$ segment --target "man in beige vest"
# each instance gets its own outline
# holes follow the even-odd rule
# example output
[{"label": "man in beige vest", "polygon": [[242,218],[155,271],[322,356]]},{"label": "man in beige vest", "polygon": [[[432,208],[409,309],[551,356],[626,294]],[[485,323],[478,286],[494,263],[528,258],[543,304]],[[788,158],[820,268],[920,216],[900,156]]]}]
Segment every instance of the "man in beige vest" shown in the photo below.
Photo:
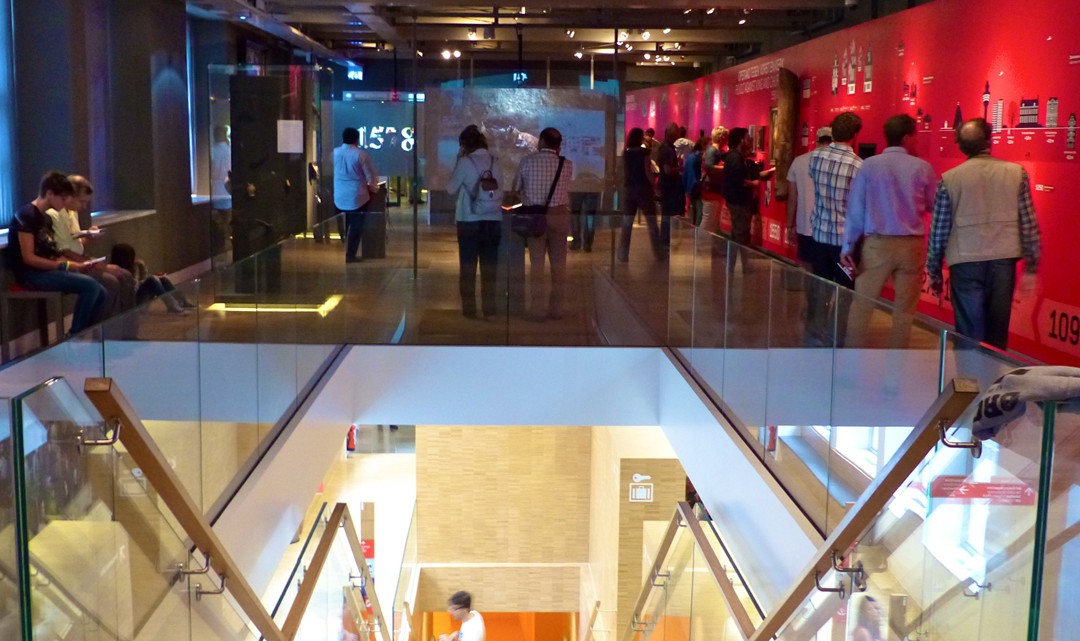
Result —
[{"label": "man in beige vest", "polygon": [[1022,257],[1026,266],[1021,288],[1024,293],[1033,293],[1040,250],[1039,232],[1032,202],[1028,175],[1021,165],[994,158],[990,155],[992,128],[984,118],[966,121],[957,132],[958,147],[969,158],[963,164],[943,174],[936,196],[927,255],[927,267],[932,291],[939,297],[943,288],[942,259],[949,265],[950,287],[956,327],[959,333],[1002,349],[1006,348],[1018,259]]}]

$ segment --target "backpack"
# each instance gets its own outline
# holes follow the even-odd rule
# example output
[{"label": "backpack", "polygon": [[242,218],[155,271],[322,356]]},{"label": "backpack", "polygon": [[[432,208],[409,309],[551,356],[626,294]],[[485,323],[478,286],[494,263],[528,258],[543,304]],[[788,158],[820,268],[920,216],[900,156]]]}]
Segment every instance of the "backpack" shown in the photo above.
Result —
[{"label": "backpack", "polygon": [[[497,180],[493,175],[494,157],[490,156],[489,168],[481,172],[477,166],[479,178],[471,196],[473,201],[473,214],[485,214],[498,213],[502,205],[503,193]],[[476,166],[475,160],[471,155],[467,157]]]}]

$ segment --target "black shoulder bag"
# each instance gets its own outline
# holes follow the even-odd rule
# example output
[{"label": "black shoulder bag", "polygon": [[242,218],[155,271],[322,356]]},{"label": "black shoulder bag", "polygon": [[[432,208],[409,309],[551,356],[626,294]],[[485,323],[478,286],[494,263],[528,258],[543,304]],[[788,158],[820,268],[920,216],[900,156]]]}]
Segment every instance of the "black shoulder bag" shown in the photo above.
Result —
[{"label": "black shoulder bag", "polygon": [[513,211],[511,215],[511,231],[526,238],[533,237],[540,237],[546,234],[547,227],[546,214],[561,174],[565,158],[560,155],[557,171],[548,193],[545,205],[536,205],[522,206]]}]

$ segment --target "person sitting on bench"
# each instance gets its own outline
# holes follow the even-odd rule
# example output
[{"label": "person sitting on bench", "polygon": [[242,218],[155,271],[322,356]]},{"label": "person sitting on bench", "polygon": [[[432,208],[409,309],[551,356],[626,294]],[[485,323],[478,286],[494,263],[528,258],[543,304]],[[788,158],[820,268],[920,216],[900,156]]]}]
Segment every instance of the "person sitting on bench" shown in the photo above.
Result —
[{"label": "person sitting on bench", "polygon": [[46,174],[41,181],[38,198],[18,209],[10,225],[8,249],[10,266],[18,283],[29,290],[54,291],[77,294],[77,298],[70,332],[75,335],[99,321],[107,300],[107,292],[102,285],[82,272],[93,267],[93,262],[77,263],[64,259],[54,240],[52,219],[44,213],[48,209],[62,209],[75,192],[72,184],[65,174],[53,171]]}]

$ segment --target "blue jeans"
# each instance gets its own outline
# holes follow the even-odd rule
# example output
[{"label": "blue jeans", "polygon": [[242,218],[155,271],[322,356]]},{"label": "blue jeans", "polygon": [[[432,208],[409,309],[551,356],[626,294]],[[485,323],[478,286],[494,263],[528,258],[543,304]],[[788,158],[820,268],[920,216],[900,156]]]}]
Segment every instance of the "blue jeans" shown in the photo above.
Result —
[{"label": "blue jeans", "polygon": [[346,260],[351,260],[357,258],[357,253],[360,248],[362,239],[365,216],[370,201],[362,207],[356,210],[347,211],[343,210],[338,212],[344,214],[347,231]]},{"label": "blue jeans", "polygon": [[90,276],[80,273],[56,270],[45,271],[33,269],[25,269],[17,278],[20,283],[30,289],[42,291],[55,291],[76,294],[77,298],[70,333],[76,334],[93,325],[101,319],[108,296],[105,288]]},{"label": "blue jeans", "polygon": [[1018,258],[1003,259],[955,264],[949,267],[951,293],[957,333],[1002,349],[1006,349]]}]

